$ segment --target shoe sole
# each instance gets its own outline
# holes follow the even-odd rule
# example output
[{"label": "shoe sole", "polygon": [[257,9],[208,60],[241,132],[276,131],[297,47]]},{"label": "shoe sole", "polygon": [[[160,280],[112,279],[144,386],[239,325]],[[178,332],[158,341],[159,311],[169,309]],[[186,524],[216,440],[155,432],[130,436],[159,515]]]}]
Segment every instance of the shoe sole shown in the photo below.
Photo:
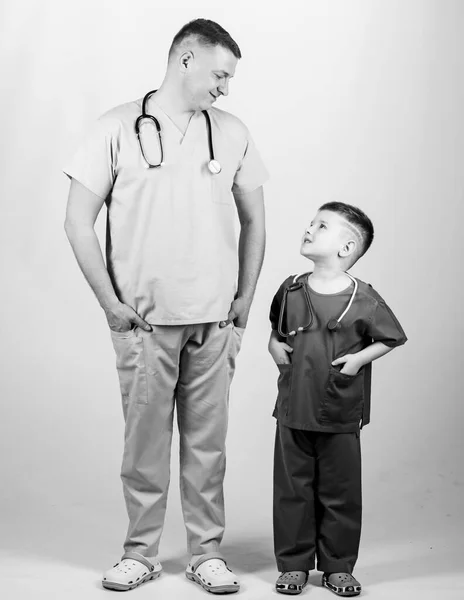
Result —
[{"label": "shoe sole", "polygon": [[102,586],[106,589],[118,591],[128,591],[134,589],[142,584],[151,580],[155,580],[161,575],[162,571],[155,573],[149,574],[143,578],[139,581],[133,584],[122,584],[114,582],[108,581],[102,581]]},{"label": "shoe sole", "polygon": [[[292,595],[297,595],[302,593],[307,584],[307,582],[303,583],[305,584],[301,584],[301,589],[296,590],[292,590],[288,588],[280,588],[282,589],[277,588],[277,583],[275,587],[276,592],[283,594]],[[282,585],[286,585],[284,584],[279,584]]]},{"label": "shoe sole", "polygon": [[229,594],[238,592],[240,588],[239,584],[236,585],[230,584],[222,586],[211,587],[203,583],[195,574],[186,572],[185,574],[188,580],[198,584],[206,591],[213,594]]},{"label": "shoe sole", "polygon": [[[343,590],[343,588],[341,587],[335,586],[324,580],[322,582],[323,587],[325,587],[331,591],[338,596],[345,597],[352,597],[360,595],[360,594],[362,590],[350,592],[337,591],[340,590],[338,589]],[[356,587],[358,586],[353,586]]]},{"label": "shoe sole", "polygon": [[304,587],[300,590],[294,590],[284,589],[286,588],[281,589],[275,588],[278,593],[290,595],[296,595],[301,594],[305,586],[302,586]]}]

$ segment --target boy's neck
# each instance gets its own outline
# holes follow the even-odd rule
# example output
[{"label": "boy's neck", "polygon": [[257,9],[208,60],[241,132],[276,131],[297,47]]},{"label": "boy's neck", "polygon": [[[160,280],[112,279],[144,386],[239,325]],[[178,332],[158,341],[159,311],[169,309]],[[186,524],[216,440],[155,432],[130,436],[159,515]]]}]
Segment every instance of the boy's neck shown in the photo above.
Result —
[{"label": "boy's neck", "polygon": [[351,280],[345,272],[339,267],[314,264],[314,268],[308,279],[310,287],[318,292],[325,293],[336,293],[345,289],[351,284]]}]

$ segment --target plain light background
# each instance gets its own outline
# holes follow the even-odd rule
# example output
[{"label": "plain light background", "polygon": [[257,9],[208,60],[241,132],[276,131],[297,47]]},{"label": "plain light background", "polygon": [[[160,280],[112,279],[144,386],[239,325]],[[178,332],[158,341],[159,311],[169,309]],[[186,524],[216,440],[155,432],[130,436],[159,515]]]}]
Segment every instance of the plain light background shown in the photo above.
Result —
[{"label": "plain light background", "polygon": [[[311,268],[299,254],[299,237],[321,203],[335,199],[356,203],[372,217],[377,235],[370,251],[351,272],[372,284],[393,308],[410,341],[374,365],[372,424],[363,430],[364,530],[357,572],[371,598],[426,596],[436,584],[432,597],[462,598],[464,519],[462,349],[464,299],[461,262],[464,191],[464,3],[457,0],[289,0],[285,2],[200,0],[164,3],[149,0],[3,1],[0,7],[1,254],[1,379],[0,582],[9,598],[100,597],[99,574],[118,560],[127,525],[119,474],[123,445],[123,422],[114,354],[104,315],[79,270],[62,228],[69,184],[60,170],[94,120],[111,106],[140,97],[161,83],[171,38],[190,19],[202,17],[219,21],[239,43],[243,54],[228,96],[217,105],[239,116],[250,128],[272,177],[265,187],[268,241],[266,256],[231,392],[226,489],[227,529],[223,549],[242,578],[242,598],[270,598],[276,573],[272,552],[272,464],[277,370],[267,352],[269,304],[284,277]],[[187,558],[179,500],[176,437],[167,519],[160,555],[168,573],[161,580],[130,593],[145,598],[162,590],[162,598],[200,598],[204,593],[182,578]],[[329,597],[329,591],[312,588],[313,597]],[[104,241],[104,213],[97,226]]]}]

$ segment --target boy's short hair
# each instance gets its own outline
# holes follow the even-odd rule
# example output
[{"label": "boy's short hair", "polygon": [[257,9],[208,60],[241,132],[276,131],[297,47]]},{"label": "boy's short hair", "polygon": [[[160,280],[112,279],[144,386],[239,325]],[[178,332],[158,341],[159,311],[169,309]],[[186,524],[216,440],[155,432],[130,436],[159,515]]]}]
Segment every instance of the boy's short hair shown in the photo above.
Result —
[{"label": "boy's short hair", "polygon": [[205,46],[221,46],[231,51],[234,56],[238,59],[242,57],[240,49],[238,45],[233,39],[228,32],[217,23],[213,21],[205,19],[196,19],[183,26],[179,32],[175,36],[173,40],[168,54],[171,55],[174,49],[185,39],[190,36],[194,36],[198,39],[199,43]]},{"label": "boy's short hair", "polygon": [[356,255],[355,259],[352,264],[354,264],[359,258],[365,254],[371,245],[374,237],[374,229],[372,221],[370,219],[362,210],[355,206],[341,202],[329,202],[322,205],[319,209],[319,211],[326,210],[336,213],[343,217],[352,227],[358,235],[357,235],[361,243],[359,252]]}]

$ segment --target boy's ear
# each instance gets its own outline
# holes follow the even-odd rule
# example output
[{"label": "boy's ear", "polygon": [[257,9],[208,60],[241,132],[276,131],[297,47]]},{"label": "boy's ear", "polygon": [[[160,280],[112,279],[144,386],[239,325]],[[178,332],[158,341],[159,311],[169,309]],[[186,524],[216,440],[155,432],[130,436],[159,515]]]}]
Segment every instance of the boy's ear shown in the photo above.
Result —
[{"label": "boy's ear", "polygon": [[344,258],[348,257],[354,253],[356,249],[357,245],[355,240],[349,240],[343,245],[339,251],[338,255],[342,258]]}]

